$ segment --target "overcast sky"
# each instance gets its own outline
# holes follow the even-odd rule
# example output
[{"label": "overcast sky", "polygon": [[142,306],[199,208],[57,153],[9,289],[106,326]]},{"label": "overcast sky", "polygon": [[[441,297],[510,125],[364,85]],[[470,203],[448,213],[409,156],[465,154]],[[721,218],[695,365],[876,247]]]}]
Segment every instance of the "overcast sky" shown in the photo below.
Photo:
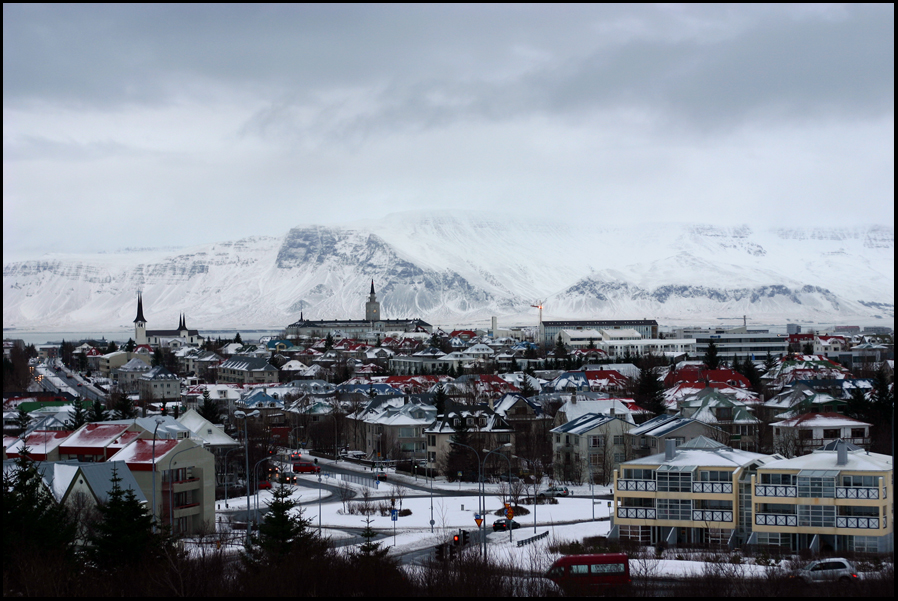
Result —
[{"label": "overcast sky", "polygon": [[54,252],[184,245],[258,235],[280,235],[294,225],[354,221],[414,209],[488,210],[518,216],[629,223],[637,220],[802,225],[894,223],[894,6],[674,6],[91,6],[3,5],[3,261]]}]

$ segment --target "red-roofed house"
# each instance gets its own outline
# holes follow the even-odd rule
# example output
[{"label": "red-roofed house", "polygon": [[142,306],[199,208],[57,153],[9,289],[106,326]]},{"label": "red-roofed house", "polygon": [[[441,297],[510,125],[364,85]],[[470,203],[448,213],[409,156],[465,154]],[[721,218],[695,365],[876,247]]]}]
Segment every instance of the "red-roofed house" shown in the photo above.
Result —
[{"label": "red-roofed house", "polygon": [[24,442],[19,438],[6,449],[6,454],[8,458],[18,458],[21,450],[24,445],[28,450],[28,456],[35,461],[59,461],[59,445],[73,433],[70,431],[61,431],[35,430],[27,436]]},{"label": "red-roofed house", "polygon": [[66,460],[75,459],[79,461],[96,462],[106,461],[121,448],[121,440],[123,436],[130,442],[135,439],[134,433],[145,438],[151,437],[152,433],[148,432],[138,424],[108,423],[99,422],[86,424],[77,430],[58,446],[60,460]]},{"label": "red-roofed house", "polygon": [[131,471],[144,494],[151,504],[154,497],[153,486],[155,470],[155,514],[162,524],[171,524],[176,534],[190,534],[214,526],[215,477],[214,456],[191,439],[136,439],[112,456],[109,460],[125,462]]},{"label": "red-roofed house", "polygon": [[664,380],[664,384],[666,388],[670,388],[681,382],[716,382],[726,384],[733,387],[747,389],[751,388],[751,384],[745,376],[733,370],[726,368],[714,370],[705,369],[699,365],[689,364],[677,369],[673,370],[668,373]]}]

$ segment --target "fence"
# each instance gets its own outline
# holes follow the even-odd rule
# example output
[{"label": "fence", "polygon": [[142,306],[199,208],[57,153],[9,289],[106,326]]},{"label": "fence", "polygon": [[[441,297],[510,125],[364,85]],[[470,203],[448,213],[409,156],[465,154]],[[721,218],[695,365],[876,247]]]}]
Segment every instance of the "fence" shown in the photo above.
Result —
[{"label": "fence", "polygon": [[549,531],[547,531],[542,533],[524,540],[517,541],[517,547],[521,547],[530,544],[547,537],[549,535]]},{"label": "fence", "polygon": [[340,474],[341,480],[365,486],[372,488],[378,488],[378,482],[374,478],[354,475],[348,474]]}]

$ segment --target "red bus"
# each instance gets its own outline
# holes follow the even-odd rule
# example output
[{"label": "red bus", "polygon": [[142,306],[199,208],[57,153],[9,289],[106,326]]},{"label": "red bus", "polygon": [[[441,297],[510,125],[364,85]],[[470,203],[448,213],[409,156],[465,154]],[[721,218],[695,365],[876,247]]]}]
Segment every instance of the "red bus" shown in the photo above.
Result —
[{"label": "red bus", "polygon": [[581,594],[605,587],[624,588],[630,584],[630,574],[628,556],[619,552],[609,554],[575,555],[561,557],[555,561],[545,576],[560,586],[566,593]]},{"label": "red bus", "polygon": [[292,465],[293,465],[293,473],[320,473],[320,466],[316,465],[311,462],[307,461],[294,461]]}]

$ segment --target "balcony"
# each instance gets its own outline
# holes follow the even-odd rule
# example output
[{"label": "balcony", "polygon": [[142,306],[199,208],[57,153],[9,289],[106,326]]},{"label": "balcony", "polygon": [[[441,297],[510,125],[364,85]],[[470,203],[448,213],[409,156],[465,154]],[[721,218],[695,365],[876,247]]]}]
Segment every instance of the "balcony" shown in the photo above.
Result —
[{"label": "balcony", "polygon": [[692,510],[692,520],[702,522],[733,522],[733,510]]},{"label": "balcony", "polygon": [[617,518],[634,519],[639,519],[652,520],[656,519],[656,508],[619,507],[617,513]]},{"label": "balcony", "polygon": [[693,482],[692,487],[692,493],[728,494],[733,494],[733,484],[730,482]]},{"label": "balcony", "polygon": [[858,499],[877,500],[880,498],[879,493],[879,489],[874,487],[836,487],[836,499]]},{"label": "balcony", "polygon": [[763,514],[755,513],[755,524],[761,526],[773,526],[796,527],[798,526],[798,516],[794,514]]},{"label": "balcony", "polygon": [[797,485],[756,485],[755,492],[755,496],[762,497],[798,497]]},{"label": "balcony", "polygon": [[618,491],[633,491],[656,492],[657,488],[656,481],[652,480],[624,480],[618,479],[617,484]]},{"label": "balcony", "polygon": [[877,517],[858,517],[836,516],[836,528],[878,529],[880,528],[880,519]]}]

